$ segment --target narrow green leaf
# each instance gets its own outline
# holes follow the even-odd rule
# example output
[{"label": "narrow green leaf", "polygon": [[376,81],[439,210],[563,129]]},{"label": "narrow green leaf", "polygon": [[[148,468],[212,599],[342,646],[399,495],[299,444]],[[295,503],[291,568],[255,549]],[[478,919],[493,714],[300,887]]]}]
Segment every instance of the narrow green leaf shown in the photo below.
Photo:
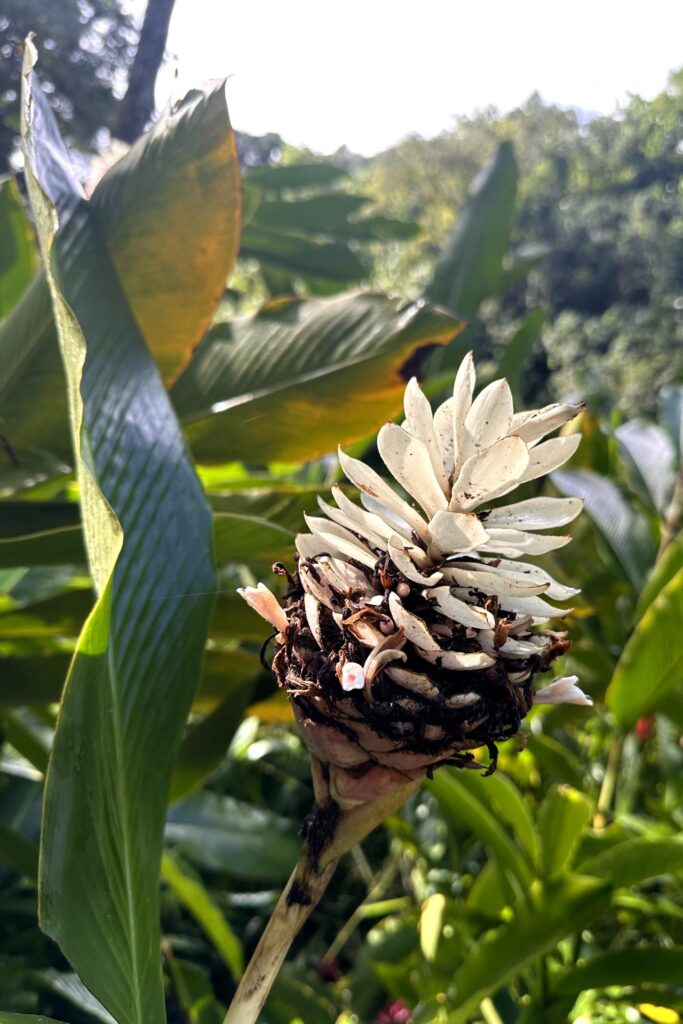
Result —
[{"label": "narrow green leaf", "polygon": [[491,160],[472,183],[467,200],[457,219],[451,236],[437,264],[433,279],[425,292],[429,299],[445,306],[456,316],[470,318],[475,315],[482,300],[497,290],[502,279],[502,261],[508,249],[516,199],[518,171],[513,148],[510,142],[502,142]]},{"label": "narrow green leaf", "polygon": [[163,855],[161,868],[162,878],[189,912],[194,917],[213,944],[228,968],[235,982],[239,981],[244,969],[244,957],[241,943],[229,925],[225,917],[202,883],[180,864],[179,859],[167,852]]},{"label": "narrow green leaf", "polygon": [[529,864],[502,827],[497,818],[460,778],[460,772],[443,769],[427,784],[438,800],[442,811],[455,827],[468,829],[476,835],[495,859],[505,879],[510,874],[521,890],[527,887],[532,877]]},{"label": "narrow green leaf", "polygon": [[240,256],[246,259],[255,259],[264,266],[293,277],[300,277],[310,284],[317,281],[335,285],[340,288],[359,282],[366,274],[366,269],[354,252],[346,245],[338,241],[322,241],[283,233],[251,223],[244,228]]},{"label": "narrow green leaf", "polygon": [[683,569],[680,569],[661,590],[638,623],[622,652],[606,694],[606,702],[624,729],[632,726],[639,717],[656,708],[683,680],[683,648],[680,631],[683,620]]},{"label": "narrow green leaf", "polygon": [[678,838],[662,839],[633,838],[613,846],[582,862],[579,867],[582,874],[595,876],[608,882],[614,887],[628,887],[658,876],[683,871],[683,840]]},{"label": "narrow green leaf", "polygon": [[[165,1019],[160,957],[158,877],[166,803],[174,755],[196,687],[215,585],[210,550],[210,515],[158,372],[136,324],[90,205],[79,198],[50,108],[33,76],[34,50],[27,43],[24,72],[24,151],[29,190],[49,279],[69,385],[72,425],[79,452],[79,483],[88,556],[99,599],[83,630],[65,689],[46,782],[40,876],[40,917],[43,928],[55,939],[83,981],[121,1024],[163,1024]],[[138,167],[144,163],[145,139],[136,148]],[[192,121],[181,116],[175,123],[183,133]]]},{"label": "narrow green leaf", "polygon": [[639,621],[661,591],[683,567],[683,531],[681,531],[671,542],[659,557],[646,580],[640,595],[636,609],[635,620]]},{"label": "narrow green leaf", "polygon": [[576,789],[565,785],[551,787],[540,808],[539,827],[542,851],[542,865],[544,874],[548,877],[558,874],[571,866],[581,835],[591,816],[592,805],[589,799]]},{"label": "narrow green leaf", "polygon": [[507,823],[511,828],[516,839],[529,856],[530,863],[536,863],[539,851],[539,842],[532,815],[520,791],[512,780],[500,772],[486,778],[480,772],[458,772],[457,781],[487,807],[495,817]]},{"label": "narrow green leaf", "polygon": [[281,299],[270,302],[254,315],[232,322],[215,325],[170,393],[195,453],[201,461],[218,462],[235,459],[265,462],[314,458],[368,433],[399,411],[406,380],[416,369],[416,354],[435,345],[443,345],[458,331],[459,323],[436,309],[368,293],[356,293],[332,299]]},{"label": "narrow green leaf", "polygon": [[602,915],[609,903],[609,886],[596,879],[575,875],[533,882],[528,892],[514,905],[512,920],[487,935],[470,952],[464,964],[456,971],[453,981],[457,1009],[448,1016],[448,1024],[465,1024],[484,998],[494,994],[536,957],[554,946],[565,936],[580,930]]},{"label": "narrow green leaf", "polygon": [[552,986],[553,994],[578,994],[589,989],[599,989],[614,985],[632,986],[642,984],[668,984],[674,979],[683,977],[683,946],[673,947],[642,948],[611,950],[593,957],[581,965],[562,972]]}]

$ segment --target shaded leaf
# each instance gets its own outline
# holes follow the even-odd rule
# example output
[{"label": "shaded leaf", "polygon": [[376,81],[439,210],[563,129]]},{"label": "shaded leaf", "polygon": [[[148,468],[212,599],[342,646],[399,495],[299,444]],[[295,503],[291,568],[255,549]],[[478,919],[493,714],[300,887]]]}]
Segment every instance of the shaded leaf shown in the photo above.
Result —
[{"label": "shaded leaf", "polygon": [[250,170],[246,176],[246,180],[250,186],[258,186],[259,190],[278,192],[285,190],[305,189],[326,186],[338,181],[349,177],[348,172],[342,168],[328,162],[318,162],[316,163],[299,163],[280,166],[271,166]]},{"label": "shaded leaf", "polygon": [[167,841],[198,865],[211,870],[224,872],[234,878],[256,880],[272,884],[283,882],[289,875],[298,855],[299,844],[294,825],[286,819],[231,798],[205,792],[172,807],[169,812],[166,833]]},{"label": "shaded leaf", "polygon": [[616,436],[623,454],[632,471],[634,482],[639,492],[644,498],[660,515],[664,515],[669,506],[676,478],[677,465],[673,443],[665,431],[656,425],[640,420],[631,420],[616,428]]},{"label": "shaded leaf", "polygon": [[628,728],[641,716],[654,709],[677,686],[683,681],[683,648],[680,631],[683,620],[683,569],[680,569],[660,591],[638,623],[621,654],[606,694],[607,704],[623,727]]},{"label": "shaded leaf", "polygon": [[683,532],[680,532],[670,543],[659,556],[648,577],[638,599],[635,616],[636,623],[641,618],[661,591],[683,567]]},{"label": "shaded leaf", "polygon": [[338,298],[309,300],[281,299],[270,302],[253,316],[214,326],[170,394],[186,429],[193,449],[199,460],[219,462],[234,459],[262,462],[314,458],[369,432],[399,411],[406,380],[416,369],[415,356],[421,349],[448,342],[460,325],[438,310],[368,293],[356,293]]},{"label": "shaded leaf", "polygon": [[560,470],[553,473],[551,477],[553,483],[563,495],[579,497],[585,499],[585,509],[602,536],[628,580],[639,591],[650,568],[654,562],[655,554],[654,545],[646,522],[630,504],[614,482],[590,470]]},{"label": "shaded leaf", "polygon": [[30,224],[23,207],[16,181],[10,177],[0,181],[0,238],[2,242],[0,249],[0,318],[5,317],[16,304],[36,272],[38,263],[36,249]]},{"label": "shaded leaf", "polygon": [[541,308],[537,308],[528,315],[506,344],[496,366],[496,376],[506,378],[514,395],[518,400],[521,396],[521,377],[525,364],[541,334],[542,329],[546,316],[546,311]]}]

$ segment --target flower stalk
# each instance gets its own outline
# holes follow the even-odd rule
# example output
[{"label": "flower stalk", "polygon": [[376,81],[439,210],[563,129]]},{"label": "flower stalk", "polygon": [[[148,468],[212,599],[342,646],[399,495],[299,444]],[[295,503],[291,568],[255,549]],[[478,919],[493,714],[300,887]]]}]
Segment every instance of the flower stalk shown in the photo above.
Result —
[{"label": "flower stalk", "polygon": [[322,897],[341,857],[367,836],[375,827],[400,808],[405,801],[419,787],[420,779],[398,787],[380,797],[340,813],[326,790],[320,765],[313,760],[312,768],[317,798],[315,808],[305,823],[304,840],[298,861],[262,935],[243,976],[224,1020],[224,1024],[255,1024],[285,958],[294,939]]}]

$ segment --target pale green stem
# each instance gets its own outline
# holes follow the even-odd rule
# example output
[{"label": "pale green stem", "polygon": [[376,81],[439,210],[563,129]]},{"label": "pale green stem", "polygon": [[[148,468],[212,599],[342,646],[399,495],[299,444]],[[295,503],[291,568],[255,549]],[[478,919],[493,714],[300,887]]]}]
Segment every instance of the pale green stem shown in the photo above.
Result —
[{"label": "pale green stem", "polygon": [[[259,942],[231,1003],[223,1024],[255,1024],[293,940],[321,898],[341,856],[362,840],[373,829],[401,806],[419,787],[421,779],[398,787],[388,794],[342,813],[328,842],[317,861],[313,863],[308,844],[304,844],[299,860]],[[316,790],[320,805],[322,801],[318,782]]]}]

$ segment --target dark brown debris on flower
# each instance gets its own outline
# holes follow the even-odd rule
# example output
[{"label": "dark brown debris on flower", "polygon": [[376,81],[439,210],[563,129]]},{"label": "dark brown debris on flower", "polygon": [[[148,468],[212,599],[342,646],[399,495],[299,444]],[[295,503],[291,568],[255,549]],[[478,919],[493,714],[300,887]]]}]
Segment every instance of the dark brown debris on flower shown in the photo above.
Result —
[{"label": "dark brown debris on flower", "polygon": [[495,381],[474,398],[474,365],[468,355],[456,375],[453,396],[434,412],[414,380],[406,388],[404,424],[386,424],[379,433],[378,447],[385,464],[410,502],[365,464],[340,453],[341,467],[362,496],[359,506],[338,487],[332,489],[335,506],[319,498],[321,515],[305,517],[310,533],[297,536],[298,572],[291,575],[282,564],[273,568],[290,582],[283,607],[263,584],[240,592],[276,628],[273,670],[280,686],[288,692],[300,731],[314,758],[318,803],[325,795],[341,808],[351,808],[386,793],[405,782],[429,775],[441,765],[477,766],[471,751],[486,746],[494,768],[497,744],[517,734],[533,703],[591,703],[569,676],[534,692],[532,681],[569,647],[564,633],[548,630],[545,623],[570,612],[546,600],[565,601],[576,594],[526,558],[564,546],[571,537],[541,532],[567,524],[579,514],[582,504],[578,499],[543,497],[491,508],[491,501],[563,464],[575,451],[579,435],[542,439],[578,413],[578,406],[558,405],[515,415],[507,382]]}]

